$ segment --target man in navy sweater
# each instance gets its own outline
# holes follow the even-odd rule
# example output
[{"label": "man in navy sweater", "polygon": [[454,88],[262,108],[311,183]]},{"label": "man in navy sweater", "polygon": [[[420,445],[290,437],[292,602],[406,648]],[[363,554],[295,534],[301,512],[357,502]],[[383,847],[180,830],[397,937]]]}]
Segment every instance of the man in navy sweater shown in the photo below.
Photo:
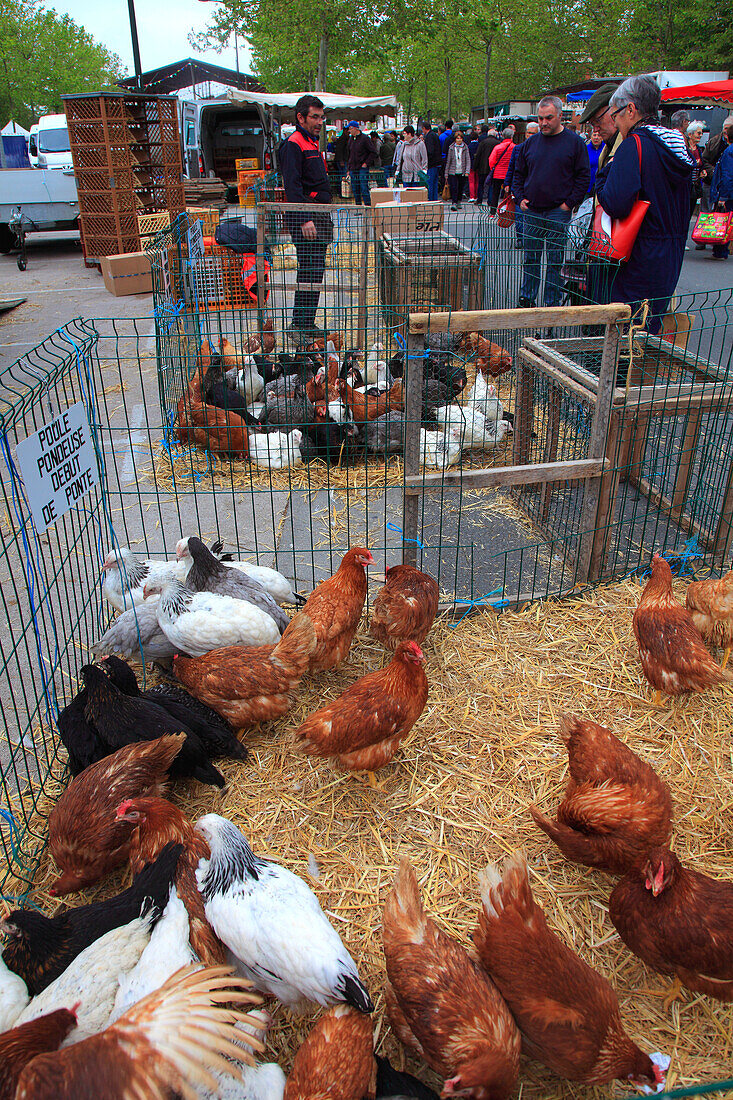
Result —
[{"label": "man in navy sweater", "polygon": [[[303,95],[296,104],[296,131],[279,147],[278,154],[287,202],[324,205],[331,203],[331,190],[324,158],[319,148],[319,135],[325,116],[322,100],[312,95]],[[297,337],[315,334],[315,320],[325,268],[326,253],[333,236],[333,227],[330,212],[285,211],[285,223],[295,246],[298,262],[298,268],[291,331]]]},{"label": "man in navy sweater", "polygon": [[522,143],[516,154],[512,185],[517,204],[524,213],[524,271],[518,304],[520,308],[535,306],[540,283],[542,252],[547,249],[547,266],[544,294],[544,306],[557,306],[561,299],[560,269],[562,264],[567,230],[573,208],[585,197],[590,181],[590,169],[588,153],[583,138],[562,125],[562,101],[555,96],[545,96],[538,104],[539,133]]}]

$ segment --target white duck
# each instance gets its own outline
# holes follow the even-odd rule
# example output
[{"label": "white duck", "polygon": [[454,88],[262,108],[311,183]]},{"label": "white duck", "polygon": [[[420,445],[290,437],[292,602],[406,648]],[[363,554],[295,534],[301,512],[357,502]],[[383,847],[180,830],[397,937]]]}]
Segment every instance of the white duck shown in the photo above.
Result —
[{"label": "white duck", "polygon": [[369,994],[359,978],[355,963],[323,912],[317,898],[303,880],[278,864],[255,856],[243,834],[232,822],[216,814],[207,814],[194,826],[209,844],[211,856],[199,862],[196,874],[198,886],[204,898],[206,919],[238,962],[238,968],[260,991],[274,995],[287,1005],[294,1005],[305,999],[326,1006],[345,1001],[363,1012],[371,1012],[373,1007]]},{"label": "white duck", "polygon": [[25,982],[21,977],[10,970],[0,955],[0,1033],[13,1028],[17,1019],[29,1003],[30,997]]},{"label": "white duck", "polygon": [[249,437],[249,459],[257,465],[268,467],[272,469],[281,469],[288,466],[302,465],[302,457],[300,449],[300,444],[302,440],[302,432],[296,429],[288,433],[275,432],[263,433],[250,432]]},{"label": "white duck", "polygon": [[[305,603],[305,597],[299,595],[294,589],[290,581],[280,572],[271,568],[257,565],[246,560],[224,562],[227,566],[238,569],[260,583],[265,590],[281,605],[287,604]],[[192,558],[188,550],[188,537],[180,539],[176,546],[176,558],[184,564],[186,577],[192,565]]]},{"label": "white duck", "polygon": [[445,434],[439,431],[428,431],[421,429],[420,433],[421,461],[424,466],[444,469],[457,462],[461,454],[461,433],[455,429],[451,429]]},{"label": "white duck", "polygon": [[15,1027],[60,1008],[68,1008],[80,1002],[77,1011],[77,1026],[61,1045],[71,1045],[105,1028],[114,1004],[121,975],[125,975],[135,967],[149,941],[156,911],[152,909],[148,914],[110,931],[80,952],[63,973],[32,1000],[15,1022]]},{"label": "white duck", "polygon": [[146,593],[160,592],[157,614],[159,626],[176,650],[194,657],[203,655],[214,649],[232,645],[254,646],[277,643],[280,639],[280,632],[274,619],[250,602],[207,592],[193,592],[177,580],[169,580],[164,583],[157,583],[151,588],[146,585]]}]

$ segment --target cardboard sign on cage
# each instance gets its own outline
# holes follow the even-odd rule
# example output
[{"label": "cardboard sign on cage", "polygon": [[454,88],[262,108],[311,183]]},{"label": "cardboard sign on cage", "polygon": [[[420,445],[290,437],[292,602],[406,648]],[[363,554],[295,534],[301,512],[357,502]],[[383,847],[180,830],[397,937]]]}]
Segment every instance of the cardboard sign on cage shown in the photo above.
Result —
[{"label": "cardboard sign on cage", "polygon": [[444,207],[441,202],[417,201],[419,202],[392,202],[382,203],[372,208],[375,230],[378,237],[386,233],[393,237],[428,235],[438,233],[443,229]]}]

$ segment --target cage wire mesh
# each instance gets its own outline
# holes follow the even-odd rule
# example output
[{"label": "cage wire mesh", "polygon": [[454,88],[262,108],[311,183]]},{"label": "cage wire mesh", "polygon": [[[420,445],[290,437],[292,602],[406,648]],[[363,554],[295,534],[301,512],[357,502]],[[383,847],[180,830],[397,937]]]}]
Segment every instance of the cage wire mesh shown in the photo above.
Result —
[{"label": "cage wire mesh", "polygon": [[[101,598],[99,570],[107,549],[126,544],[141,556],[169,556],[181,534],[200,533],[261,564],[274,564],[306,592],[334,570],[349,544],[368,544],[380,570],[407,557],[437,577],[444,607],[513,605],[645,570],[652,552],[661,549],[687,569],[724,570],[730,559],[733,500],[731,291],[677,296],[656,336],[647,331],[644,310],[630,325],[590,324],[574,309],[603,294],[587,240],[570,240],[562,268],[561,306],[551,317],[511,314],[521,288],[522,260],[514,229],[501,229],[486,212],[443,213],[435,220],[407,207],[372,211],[345,205],[334,210],[314,333],[290,333],[298,263],[282,204],[266,201],[231,220],[250,228],[253,251],[237,254],[216,245],[215,231],[226,216],[215,210],[182,215],[150,245],[154,314],[133,320],[77,320],[62,328],[0,375],[3,440],[3,597],[10,630],[0,642],[0,701],[11,738],[4,757],[0,842],[15,895],[28,889],[45,831],[37,805],[64,771],[54,719],[76,691],[80,667],[111,618]],[[99,455],[100,485],[42,535],[35,533],[14,455],[15,446],[64,408],[82,400]],[[254,377],[278,364],[296,380],[270,403]],[[615,385],[603,396],[603,362],[615,369]],[[595,463],[595,475],[571,476],[578,463]],[[283,436],[272,446],[258,418]],[[197,222],[201,222],[204,255],[196,250]],[[478,406],[486,415],[479,430],[472,413]],[[465,320],[466,310],[497,312]],[[359,373],[340,379],[345,361]],[[615,266],[599,269],[611,285]]]}]

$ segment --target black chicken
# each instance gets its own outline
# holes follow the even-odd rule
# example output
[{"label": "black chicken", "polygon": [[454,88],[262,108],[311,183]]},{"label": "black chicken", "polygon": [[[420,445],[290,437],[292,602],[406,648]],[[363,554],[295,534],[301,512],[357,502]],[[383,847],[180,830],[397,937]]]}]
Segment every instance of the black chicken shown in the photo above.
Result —
[{"label": "black chicken", "polygon": [[301,456],[305,464],[319,457],[332,465],[339,464],[344,465],[358,456],[360,452],[363,453],[363,442],[359,427],[352,421],[342,424],[330,419],[310,426],[304,434],[300,446]]},{"label": "black chicken", "polygon": [[87,722],[94,728],[103,749],[95,759],[100,759],[124,745],[154,739],[169,733],[185,732],[187,737],[183,747],[171,766],[169,775],[179,777],[193,777],[204,783],[223,788],[225,784],[223,776],[211,763],[200,738],[183,723],[175,719],[159,705],[142,698],[131,698],[120,691],[101,668],[94,665],[86,665],[80,670],[88,693],[84,709]]},{"label": "black chicken", "polygon": [[139,872],[128,889],[113,898],[64,911],[49,918],[36,909],[15,909],[0,924],[0,930],[7,936],[2,957],[8,968],[22,977],[32,995],[37,995],[59,976],[80,952],[108,932],[139,917],[143,908],[148,912],[152,909],[154,921],[158,919],[167,904],[175,877],[179,857],[183,850],[182,845],[170,842],[161,851],[157,859]]},{"label": "black chicken", "polygon": [[413,1097],[419,1100],[438,1100],[438,1094],[412,1075],[394,1069],[387,1058],[375,1055],[377,1065],[376,1086],[376,1100],[387,1100],[387,1098],[408,1097]]},{"label": "black chicken", "polygon": [[57,726],[61,740],[67,751],[70,771],[74,777],[107,753],[101,744],[92,725],[86,720],[85,709],[88,696],[85,688],[82,688],[67,706],[58,715]]},{"label": "black chicken", "polygon": [[141,692],[134,672],[127,662],[111,655],[101,662],[114,685],[127,696],[145,699],[163,708],[175,720],[194,732],[201,740],[207,753],[212,757],[221,756],[244,761],[248,758],[248,751],[236,736],[230,724],[216,712],[177,684],[166,682]]}]

